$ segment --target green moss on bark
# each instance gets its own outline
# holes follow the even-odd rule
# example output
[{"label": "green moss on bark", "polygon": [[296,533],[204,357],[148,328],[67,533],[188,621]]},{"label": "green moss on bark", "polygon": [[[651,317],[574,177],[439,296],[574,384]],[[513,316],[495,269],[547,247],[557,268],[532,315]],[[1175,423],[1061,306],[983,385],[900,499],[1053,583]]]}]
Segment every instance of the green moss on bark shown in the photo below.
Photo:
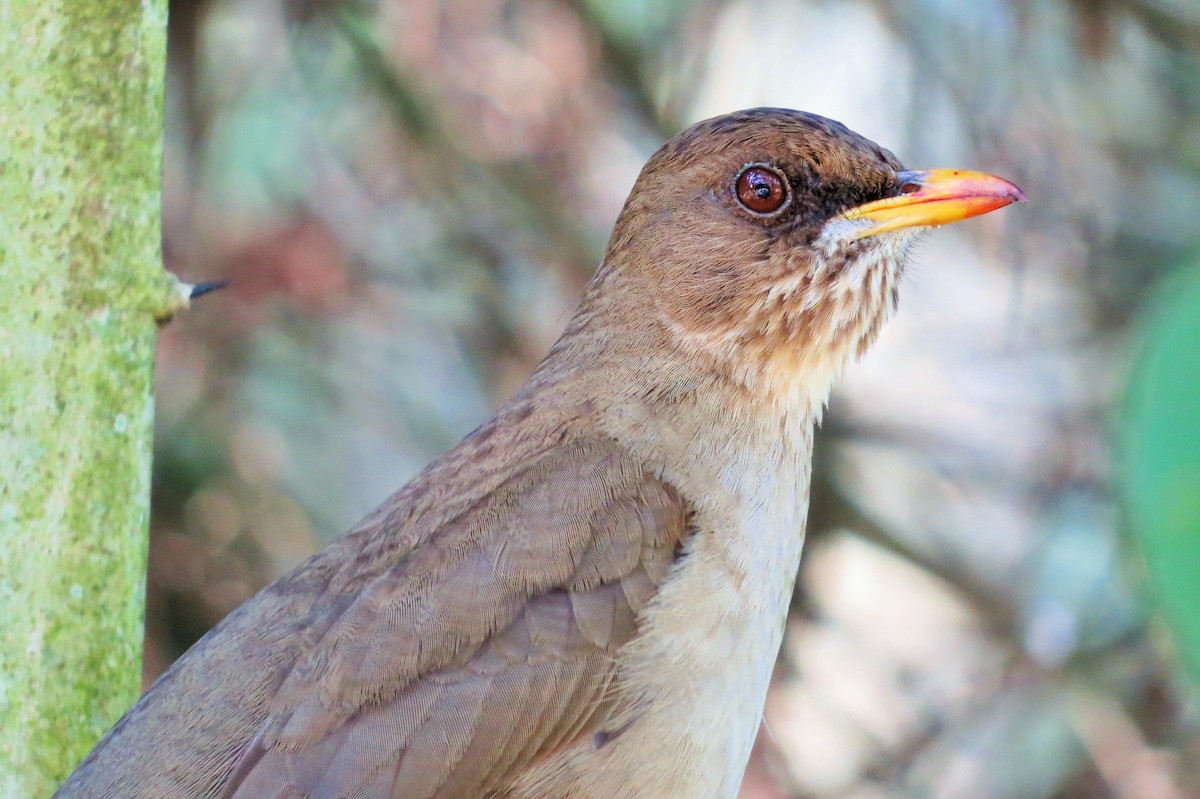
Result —
[{"label": "green moss on bark", "polygon": [[172,281],[160,266],[159,189],[166,0],[50,0],[9,0],[0,9],[0,217],[0,531],[0,797],[47,796],[136,697],[139,688],[150,464],[155,320],[177,301]]}]

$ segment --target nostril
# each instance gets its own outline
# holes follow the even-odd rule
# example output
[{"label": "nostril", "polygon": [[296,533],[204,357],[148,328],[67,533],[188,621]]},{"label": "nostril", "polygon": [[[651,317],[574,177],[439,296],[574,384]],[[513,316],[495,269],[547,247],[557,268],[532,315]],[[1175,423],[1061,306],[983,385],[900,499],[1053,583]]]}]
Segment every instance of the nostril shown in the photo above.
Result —
[{"label": "nostril", "polygon": [[921,189],[921,185],[918,183],[909,181],[902,184],[899,190],[901,194],[913,194],[917,192]]}]

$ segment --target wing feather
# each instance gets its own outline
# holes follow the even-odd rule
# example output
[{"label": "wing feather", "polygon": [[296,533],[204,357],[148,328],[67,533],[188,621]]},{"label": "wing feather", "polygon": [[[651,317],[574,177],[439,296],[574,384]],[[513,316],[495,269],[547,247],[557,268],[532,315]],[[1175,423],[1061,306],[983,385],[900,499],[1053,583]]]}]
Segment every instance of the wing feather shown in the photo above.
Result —
[{"label": "wing feather", "polygon": [[529,400],[518,400],[432,465],[347,535],[235,611],[174,665],[100,743],[58,793],[59,799],[113,795],[138,799],[299,799],[499,799],[522,772],[562,747],[582,745],[615,714],[630,715],[616,687],[620,649],[637,634],[638,616],[667,577],[688,532],[687,507],[678,492],[611,439],[582,433],[575,421],[592,411],[565,403],[540,408],[536,428]]},{"label": "wing feather", "polygon": [[226,788],[233,799],[268,796],[322,799],[447,799],[499,795],[523,768],[600,727],[612,705],[619,649],[636,634],[637,618],[667,574],[687,530],[686,510],[679,494],[619,450],[612,441],[588,439],[561,447],[448,522],[421,545],[369,583],[280,687],[264,722],[252,765],[237,770],[242,784]]}]

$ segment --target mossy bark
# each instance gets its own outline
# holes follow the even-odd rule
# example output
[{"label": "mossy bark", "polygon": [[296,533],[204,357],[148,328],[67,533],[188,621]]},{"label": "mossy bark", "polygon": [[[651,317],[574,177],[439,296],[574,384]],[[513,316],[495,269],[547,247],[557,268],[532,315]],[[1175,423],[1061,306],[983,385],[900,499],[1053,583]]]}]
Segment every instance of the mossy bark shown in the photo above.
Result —
[{"label": "mossy bark", "polygon": [[6,0],[0,8],[0,366],[0,798],[47,796],[136,697],[139,691],[153,406],[152,383],[157,318],[168,314],[178,295],[160,260],[159,204],[166,0]]}]

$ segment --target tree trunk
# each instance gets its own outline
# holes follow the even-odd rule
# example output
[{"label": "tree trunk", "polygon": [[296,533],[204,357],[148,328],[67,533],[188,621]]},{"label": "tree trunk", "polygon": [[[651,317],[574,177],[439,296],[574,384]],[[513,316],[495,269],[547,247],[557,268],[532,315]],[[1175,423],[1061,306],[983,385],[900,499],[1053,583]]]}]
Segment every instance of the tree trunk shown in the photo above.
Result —
[{"label": "tree trunk", "polygon": [[47,796],[136,697],[139,692],[153,410],[152,385],[157,319],[169,314],[178,292],[160,262],[159,202],[166,0],[9,0],[0,5],[0,493],[0,797]]}]

